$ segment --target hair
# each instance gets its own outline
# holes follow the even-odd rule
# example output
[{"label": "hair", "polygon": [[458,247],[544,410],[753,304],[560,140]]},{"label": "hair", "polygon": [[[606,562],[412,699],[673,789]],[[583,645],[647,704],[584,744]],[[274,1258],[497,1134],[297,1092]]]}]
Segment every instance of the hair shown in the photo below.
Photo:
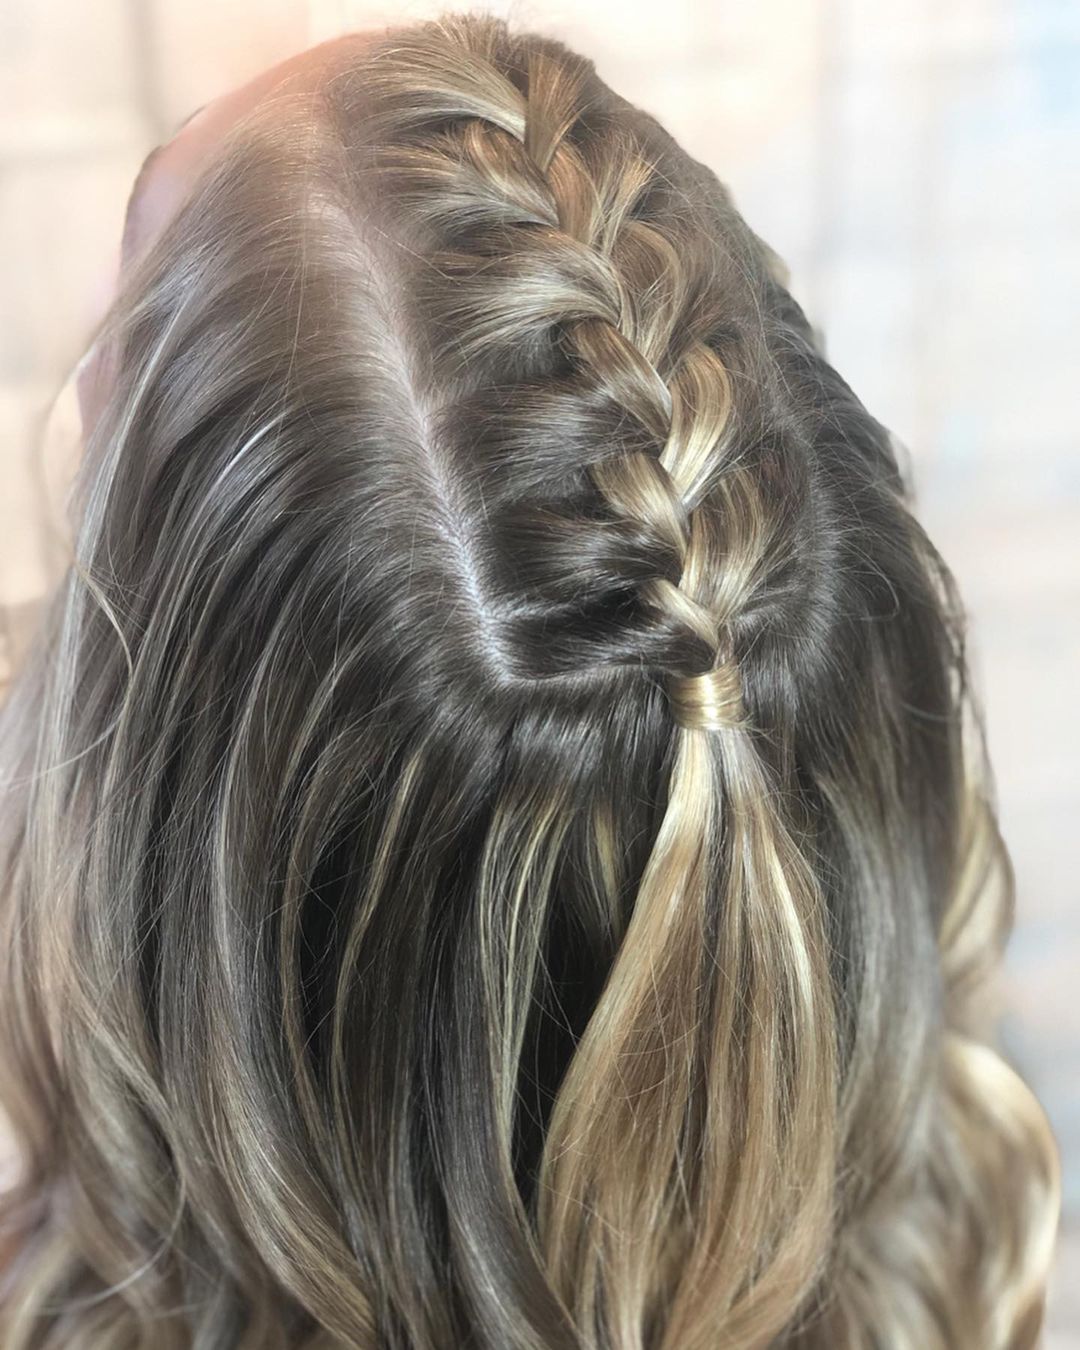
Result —
[{"label": "hair", "polygon": [[471,1350],[1022,1350],[1037,1341],[1058,1212],[1058,1160],[1043,1111],[994,1046],[994,974],[1012,920],[1013,888],[965,646],[966,619],[949,571],[916,519],[899,447],[829,363],[774,254],[744,223],[718,179],[564,45],[479,13],[404,26],[354,44],[315,90],[286,89],[237,125],[161,237],[130,269],[100,335],[113,375],[75,486],[75,554],[3,712],[0,1098],[19,1143],[20,1171],[1,1201],[0,1337],[6,1350],[322,1347]]}]

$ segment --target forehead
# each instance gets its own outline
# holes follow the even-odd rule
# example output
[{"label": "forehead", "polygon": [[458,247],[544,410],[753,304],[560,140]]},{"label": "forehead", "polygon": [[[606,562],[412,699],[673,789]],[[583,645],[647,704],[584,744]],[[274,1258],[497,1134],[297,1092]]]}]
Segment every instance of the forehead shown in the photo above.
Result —
[{"label": "forehead", "polygon": [[[170,219],[231,128],[256,107],[266,104],[272,109],[274,96],[313,90],[356,53],[359,46],[375,34],[365,32],[334,39],[290,57],[199,108],[185,120],[170,139],[150,152],[136,177],[129,199],[121,248],[124,263],[147,246]],[[282,98],[282,116],[292,104]]]}]

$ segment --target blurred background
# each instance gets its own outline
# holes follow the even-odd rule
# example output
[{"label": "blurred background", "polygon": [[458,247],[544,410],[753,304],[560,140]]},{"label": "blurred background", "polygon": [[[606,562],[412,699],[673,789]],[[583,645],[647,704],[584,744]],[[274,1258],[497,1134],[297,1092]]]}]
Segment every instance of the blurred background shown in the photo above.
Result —
[{"label": "blurred background", "polygon": [[[1080,460],[1077,397],[1080,369],[1080,2],[1069,0],[558,0],[509,5],[487,7],[577,45],[616,89],[651,112],[729,184],[746,219],[790,264],[794,292],[825,336],[831,359],[866,404],[906,445],[924,522],[957,575],[970,612],[975,680],[985,706],[1003,828],[1016,865],[1019,915],[1006,969],[1005,1047],[1048,1107],[1065,1156],[1065,1218],[1046,1340],[1047,1350],[1080,1350],[1080,790]],[[329,0],[0,0],[0,693],[64,558],[63,497],[78,439],[69,373],[82,352],[114,267],[126,197],[142,156],[200,104],[292,52],[341,31],[438,13],[430,4],[372,5]]]}]

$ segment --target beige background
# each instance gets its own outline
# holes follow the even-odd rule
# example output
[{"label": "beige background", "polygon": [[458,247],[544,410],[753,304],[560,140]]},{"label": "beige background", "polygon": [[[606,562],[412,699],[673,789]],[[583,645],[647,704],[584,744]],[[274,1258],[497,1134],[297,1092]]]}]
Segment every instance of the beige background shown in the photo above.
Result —
[{"label": "beige background", "polygon": [[[1072,0],[599,0],[579,5],[551,2],[493,8],[565,38],[592,55],[609,83],[650,110],[730,183],[746,217],[790,262],[796,293],[826,334],[833,360],[865,402],[909,446],[926,524],[958,574],[971,611],[976,678],[985,701],[1004,826],[1017,868],[1020,915],[1008,963],[1008,1046],[1050,1110],[1065,1152],[1067,1220],[1047,1342],[1052,1350],[1080,1347],[1080,1056],[1080,908],[1076,905],[1080,854],[1080,724],[1075,709],[1080,660],[1080,466],[1076,429],[1080,296],[1080,6]],[[350,27],[435,12],[422,5],[374,8],[341,0],[0,0],[0,682],[63,555],[53,531],[73,446],[70,399],[55,396],[80,353],[115,256],[125,196],[143,153],[198,104],[287,53]]]}]

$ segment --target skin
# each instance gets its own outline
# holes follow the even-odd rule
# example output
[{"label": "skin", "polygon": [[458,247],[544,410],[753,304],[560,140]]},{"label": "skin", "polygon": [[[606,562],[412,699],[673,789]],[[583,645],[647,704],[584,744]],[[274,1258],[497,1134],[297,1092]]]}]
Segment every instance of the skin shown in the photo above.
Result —
[{"label": "skin", "polygon": [[[165,143],[151,150],[137,176],[129,199],[120,255],[121,274],[152,243],[173,216],[231,128],[242,118],[287,86],[291,91],[316,87],[363,41],[374,35],[375,30],[364,34],[349,34],[323,42],[266,69],[247,82],[214,99],[191,115]],[[83,442],[104,401],[107,379],[100,348],[91,348],[77,370],[76,383]],[[115,286],[105,300],[107,304],[115,294]]]}]

